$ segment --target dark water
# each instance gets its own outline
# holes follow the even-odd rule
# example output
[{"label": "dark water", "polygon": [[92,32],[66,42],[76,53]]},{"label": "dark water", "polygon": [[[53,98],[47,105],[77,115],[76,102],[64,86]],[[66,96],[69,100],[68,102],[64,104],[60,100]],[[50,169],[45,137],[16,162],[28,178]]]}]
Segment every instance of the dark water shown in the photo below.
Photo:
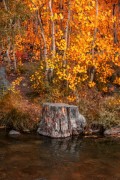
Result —
[{"label": "dark water", "polygon": [[60,140],[47,138],[39,136],[26,135],[18,138],[11,138],[4,135],[0,133],[0,180],[120,180],[120,140],[106,139],[91,139],[71,138]]}]

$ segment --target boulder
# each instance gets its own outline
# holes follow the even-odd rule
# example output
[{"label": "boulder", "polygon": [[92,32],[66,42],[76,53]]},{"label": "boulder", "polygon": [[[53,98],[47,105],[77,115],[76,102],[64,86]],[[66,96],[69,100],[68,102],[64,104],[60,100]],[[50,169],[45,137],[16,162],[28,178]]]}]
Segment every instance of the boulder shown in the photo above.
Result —
[{"label": "boulder", "polygon": [[4,67],[0,67],[0,95],[1,97],[8,88],[9,87],[9,83],[7,79],[6,80],[6,75],[5,68]]},{"label": "boulder", "polygon": [[80,114],[77,106],[60,103],[44,103],[43,106],[42,110],[42,114],[41,118],[37,132],[42,135],[51,137],[56,138],[61,138],[68,137],[72,135],[78,135],[83,133],[86,125],[86,119]]},{"label": "boulder", "polygon": [[118,127],[113,127],[109,129],[107,129],[104,131],[104,135],[109,136],[120,136],[120,126],[116,126]]},{"label": "boulder", "polygon": [[10,136],[16,136],[20,135],[20,132],[15,130],[10,130],[9,133]]},{"label": "boulder", "polygon": [[30,130],[26,128],[26,129],[21,130],[23,131],[23,133],[28,134],[30,133]]},{"label": "boulder", "polygon": [[93,122],[95,123],[91,123],[86,130],[85,134],[92,135],[103,135],[105,130],[104,125],[101,124],[97,122]]}]

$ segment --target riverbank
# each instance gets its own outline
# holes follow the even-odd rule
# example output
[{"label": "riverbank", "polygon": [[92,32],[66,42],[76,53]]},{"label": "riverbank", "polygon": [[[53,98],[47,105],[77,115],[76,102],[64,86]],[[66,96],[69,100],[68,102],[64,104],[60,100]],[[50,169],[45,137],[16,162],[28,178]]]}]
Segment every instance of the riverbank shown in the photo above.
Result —
[{"label": "riverbank", "polygon": [[[14,130],[22,132],[28,131],[27,130],[36,132],[40,121],[42,106],[42,99],[40,103],[40,97],[35,97],[31,100],[30,98],[23,97],[23,96],[19,94],[9,93],[0,99],[0,126],[10,130]],[[87,126],[85,130],[85,135],[97,135],[101,134],[103,135],[105,131],[106,136],[107,135],[115,135],[119,136],[120,132],[120,127],[119,125],[120,121],[119,116],[120,118],[120,113],[119,96],[115,96],[109,97],[105,97],[101,99],[93,101],[89,99],[81,98],[81,102],[78,106],[80,113],[83,114],[87,121]],[[95,107],[99,102],[99,108]]]},{"label": "riverbank", "polygon": [[[82,134],[75,136],[69,136],[72,137],[89,138],[97,139],[100,138],[113,138],[120,139],[120,127],[114,127],[110,129],[106,129],[104,132],[100,133],[101,132],[94,130],[96,131],[91,132],[91,128],[89,132],[87,131],[86,131]],[[6,127],[4,126],[0,126],[0,133],[10,137],[16,138],[17,137],[22,137],[23,135],[25,136],[29,136],[33,135],[37,137],[39,136],[39,133],[38,135],[37,130],[31,131],[28,129],[20,131],[18,131],[13,129],[9,130],[11,129],[6,129]],[[59,138],[50,138],[53,139],[61,139]],[[63,137],[62,139],[64,139]]]}]

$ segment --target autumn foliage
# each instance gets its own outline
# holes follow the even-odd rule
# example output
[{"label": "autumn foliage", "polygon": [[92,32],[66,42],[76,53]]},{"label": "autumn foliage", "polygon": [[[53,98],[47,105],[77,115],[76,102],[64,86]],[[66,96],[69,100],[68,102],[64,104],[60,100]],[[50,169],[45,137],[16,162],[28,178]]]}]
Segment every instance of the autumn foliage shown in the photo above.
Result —
[{"label": "autumn foliage", "polygon": [[16,71],[21,64],[28,62],[38,61],[39,65],[34,74],[30,78],[31,83],[34,90],[45,96],[46,95],[49,100],[58,101],[63,101],[64,97],[66,101],[79,101],[79,98],[81,90],[84,86],[91,88],[95,88],[99,91],[106,92],[113,91],[120,86],[120,30],[120,2],[113,0],[109,1],[89,0],[46,0],[42,1],[36,0],[26,0],[6,1],[4,0],[0,2],[1,9],[0,12],[1,18],[0,22],[1,38],[0,42],[1,60],[5,61],[4,53],[6,54],[8,66]]}]

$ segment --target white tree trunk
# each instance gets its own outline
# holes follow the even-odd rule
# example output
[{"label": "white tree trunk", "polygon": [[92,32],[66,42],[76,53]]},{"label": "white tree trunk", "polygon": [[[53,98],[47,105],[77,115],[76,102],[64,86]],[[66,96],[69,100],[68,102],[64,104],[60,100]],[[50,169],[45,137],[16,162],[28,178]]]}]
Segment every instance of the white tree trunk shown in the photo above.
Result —
[{"label": "white tree trunk", "polygon": [[52,6],[52,0],[49,1],[49,6],[51,17],[52,21],[51,19],[52,31],[52,57],[54,58],[56,53],[56,49],[55,36],[55,27],[54,16]]},{"label": "white tree trunk", "polygon": [[64,51],[63,58],[64,64],[65,66],[67,62],[66,61],[66,51],[68,47],[68,38],[69,30],[69,26],[71,15],[70,2],[71,4],[70,0],[68,2],[68,16],[65,30],[65,36],[64,34],[65,39],[66,47]]},{"label": "white tree trunk", "polygon": [[[95,26],[94,33],[94,34],[92,46],[93,46],[92,51],[92,57],[94,63],[95,53],[95,48],[94,47],[96,39],[97,31],[97,27],[96,28]],[[96,0],[96,26],[97,26],[98,16],[98,11],[99,13],[98,6],[98,0]],[[93,67],[91,74],[90,81],[93,82],[95,73],[95,67]]]}]

